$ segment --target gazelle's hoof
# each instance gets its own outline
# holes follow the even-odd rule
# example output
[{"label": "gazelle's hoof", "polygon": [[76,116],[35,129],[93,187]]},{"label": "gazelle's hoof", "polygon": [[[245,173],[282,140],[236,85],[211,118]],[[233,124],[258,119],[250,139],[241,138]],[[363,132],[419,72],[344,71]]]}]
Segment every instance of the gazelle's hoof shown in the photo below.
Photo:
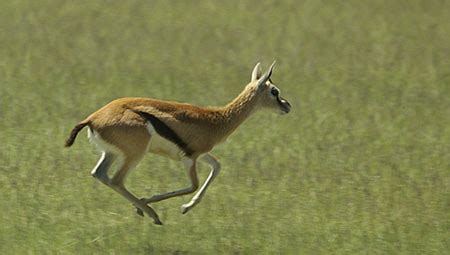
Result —
[{"label": "gazelle's hoof", "polygon": [[[144,213],[143,210],[137,207],[136,208],[136,212],[139,216],[144,217]],[[154,220],[154,224],[159,225],[163,225],[163,224],[160,220],[159,218],[155,219]]]},{"label": "gazelle's hoof", "polygon": [[181,206],[181,212],[182,214],[186,214],[192,207],[188,205],[185,204]]}]

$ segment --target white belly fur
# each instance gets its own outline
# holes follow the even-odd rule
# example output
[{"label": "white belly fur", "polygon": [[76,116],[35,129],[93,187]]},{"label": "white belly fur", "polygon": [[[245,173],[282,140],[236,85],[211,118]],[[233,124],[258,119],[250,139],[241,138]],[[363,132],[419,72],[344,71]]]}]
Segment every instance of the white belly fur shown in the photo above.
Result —
[{"label": "white belly fur", "polygon": [[147,129],[151,137],[150,140],[149,148],[149,152],[157,154],[171,158],[175,160],[179,160],[183,159],[185,155],[184,151],[180,149],[177,145],[161,136],[156,132],[154,128],[149,121],[148,123],[147,121]]}]

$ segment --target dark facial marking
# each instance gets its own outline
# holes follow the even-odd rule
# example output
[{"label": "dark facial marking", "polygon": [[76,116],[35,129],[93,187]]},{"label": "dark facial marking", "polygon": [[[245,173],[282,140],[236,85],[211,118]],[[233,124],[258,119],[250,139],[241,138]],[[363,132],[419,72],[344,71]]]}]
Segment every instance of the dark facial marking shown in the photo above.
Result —
[{"label": "dark facial marking", "polygon": [[149,113],[140,111],[134,111],[146,120],[148,120],[155,129],[155,130],[159,135],[176,144],[179,148],[185,152],[186,156],[191,156],[194,152],[190,149],[189,149],[187,144],[177,135],[173,129],[172,129],[159,119],[153,115]]},{"label": "dark facial marking", "polygon": [[272,95],[276,97],[280,96],[279,95],[279,93],[278,89],[277,89],[274,87],[272,87],[271,92]]}]

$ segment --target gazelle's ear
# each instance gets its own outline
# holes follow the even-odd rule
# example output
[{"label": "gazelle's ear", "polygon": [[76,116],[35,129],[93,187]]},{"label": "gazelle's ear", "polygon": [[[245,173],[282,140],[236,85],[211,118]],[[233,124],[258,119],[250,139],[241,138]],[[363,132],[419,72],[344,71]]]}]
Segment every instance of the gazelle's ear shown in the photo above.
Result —
[{"label": "gazelle's ear", "polygon": [[262,72],[261,70],[260,63],[258,62],[253,69],[251,77],[251,82],[258,80],[261,76]]},{"label": "gazelle's ear", "polygon": [[272,74],[273,69],[276,62],[277,61],[273,61],[273,62],[269,68],[268,73],[268,78],[270,78]]},{"label": "gazelle's ear", "polygon": [[262,78],[259,79],[257,86],[259,87],[265,84],[270,77],[271,77],[274,66],[276,62],[275,60],[271,65],[268,70],[262,77]]}]

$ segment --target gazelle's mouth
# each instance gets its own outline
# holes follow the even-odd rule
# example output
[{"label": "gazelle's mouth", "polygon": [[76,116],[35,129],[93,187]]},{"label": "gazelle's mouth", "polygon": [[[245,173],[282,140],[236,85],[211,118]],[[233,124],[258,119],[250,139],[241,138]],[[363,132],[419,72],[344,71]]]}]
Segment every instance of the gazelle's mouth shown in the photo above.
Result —
[{"label": "gazelle's mouth", "polygon": [[290,112],[291,106],[291,105],[288,101],[281,97],[277,97],[277,100],[282,112],[282,114],[286,114]]}]

